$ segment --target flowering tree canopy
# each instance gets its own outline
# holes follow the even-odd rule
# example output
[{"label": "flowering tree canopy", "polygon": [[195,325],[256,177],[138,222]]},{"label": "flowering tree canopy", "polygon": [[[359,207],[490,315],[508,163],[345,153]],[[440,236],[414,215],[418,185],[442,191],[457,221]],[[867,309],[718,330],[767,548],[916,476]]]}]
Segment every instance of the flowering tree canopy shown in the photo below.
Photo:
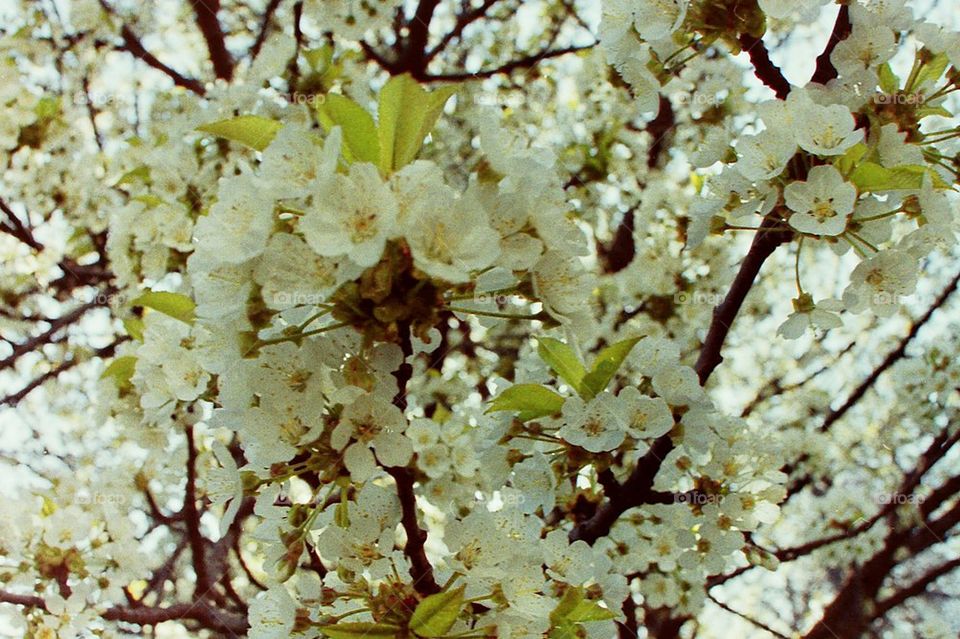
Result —
[{"label": "flowering tree canopy", "polygon": [[0,546],[0,636],[37,638],[155,637],[548,639],[652,637],[957,637],[960,587],[960,332],[950,309],[959,282],[960,44],[955,3],[893,0],[216,0],[10,0],[0,3],[0,417],[4,470]]}]

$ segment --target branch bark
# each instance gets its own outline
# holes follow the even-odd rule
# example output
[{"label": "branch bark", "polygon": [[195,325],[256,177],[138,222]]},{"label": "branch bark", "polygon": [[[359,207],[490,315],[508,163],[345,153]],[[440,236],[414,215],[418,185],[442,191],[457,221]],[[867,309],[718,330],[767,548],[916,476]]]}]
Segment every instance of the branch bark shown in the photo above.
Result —
[{"label": "branch bark", "polygon": [[232,79],[234,68],[234,61],[225,44],[225,36],[217,16],[220,6],[220,0],[190,0],[196,18],[196,22],[205,40],[216,77],[228,81]]}]

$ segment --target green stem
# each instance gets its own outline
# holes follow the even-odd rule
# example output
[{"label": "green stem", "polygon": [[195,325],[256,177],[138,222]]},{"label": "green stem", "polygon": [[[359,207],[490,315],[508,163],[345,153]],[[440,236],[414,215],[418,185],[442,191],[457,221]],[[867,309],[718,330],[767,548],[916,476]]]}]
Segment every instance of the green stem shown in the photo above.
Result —
[{"label": "green stem", "polygon": [[463,307],[448,305],[446,309],[455,312],[506,319],[529,320],[534,320],[541,319],[541,315],[522,315],[489,311],[485,311],[463,308]]}]

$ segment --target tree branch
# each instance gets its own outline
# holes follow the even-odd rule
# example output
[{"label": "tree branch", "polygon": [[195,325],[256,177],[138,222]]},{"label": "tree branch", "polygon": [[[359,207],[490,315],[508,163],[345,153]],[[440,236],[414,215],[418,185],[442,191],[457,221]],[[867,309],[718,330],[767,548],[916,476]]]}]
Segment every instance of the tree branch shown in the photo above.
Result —
[{"label": "tree branch", "polygon": [[824,49],[817,59],[815,70],[811,78],[811,83],[826,84],[838,76],[838,71],[831,61],[832,53],[839,42],[846,39],[850,35],[852,28],[849,13],[849,8],[848,4],[841,4],[832,32]]},{"label": "tree branch", "polygon": [[[236,636],[244,636],[249,627],[245,616],[217,609],[202,602],[178,603],[164,608],[143,606],[131,607],[111,607],[99,615],[105,620],[144,625],[155,625],[169,621],[187,620],[199,623],[203,628]],[[30,595],[20,595],[0,590],[0,602],[48,611],[46,604],[42,597]]]},{"label": "tree branch", "polygon": [[762,39],[743,32],[739,37],[739,41],[744,52],[748,54],[755,70],[756,77],[775,92],[777,99],[786,99],[792,87],[783,75],[781,70],[770,59],[768,51]]},{"label": "tree branch", "polygon": [[248,54],[251,59],[255,59],[259,53],[268,36],[273,17],[283,0],[270,0],[264,11],[261,21],[259,32],[253,44],[250,49]]},{"label": "tree branch", "polygon": [[217,16],[220,6],[220,0],[190,0],[196,17],[196,22],[206,42],[210,58],[217,78],[230,81],[233,75],[234,67],[234,60],[226,47],[224,34]]},{"label": "tree branch", "polygon": [[402,510],[402,516],[401,523],[407,535],[407,540],[404,551],[411,563],[410,573],[413,580],[413,586],[420,594],[427,595],[438,593],[440,589],[435,579],[432,566],[426,556],[425,549],[425,542],[428,534],[419,526],[414,488],[414,479],[412,471],[405,467],[389,467],[385,470],[393,477],[396,482]]},{"label": "tree branch", "polygon": [[184,76],[162,62],[144,48],[142,43],[128,25],[124,24],[121,29],[121,33],[124,43],[116,48],[119,50],[128,52],[136,58],[141,60],[151,67],[160,71],[169,77],[176,85],[187,89],[198,95],[202,96],[206,93],[203,85],[197,80]]},{"label": "tree branch", "polygon": [[592,49],[597,43],[588,45],[572,46],[555,49],[545,49],[537,53],[515,60],[494,68],[479,70],[473,73],[467,72],[443,74],[427,74],[422,77],[423,81],[457,82],[462,81],[483,79],[502,74],[507,74],[518,69],[530,68],[545,60]]}]

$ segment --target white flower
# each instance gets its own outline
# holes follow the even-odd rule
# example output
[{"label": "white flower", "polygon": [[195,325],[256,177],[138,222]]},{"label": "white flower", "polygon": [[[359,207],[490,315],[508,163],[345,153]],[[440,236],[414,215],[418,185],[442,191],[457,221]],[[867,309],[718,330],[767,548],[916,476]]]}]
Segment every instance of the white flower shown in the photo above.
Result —
[{"label": "white flower", "polygon": [[843,76],[850,76],[862,71],[872,69],[888,61],[895,52],[895,41],[893,32],[888,27],[881,25],[866,25],[862,24],[855,26],[850,36],[838,43],[831,56],[831,61]]},{"label": "white flower", "polygon": [[851,312],[858,313],[869,307],[880,317],[889,317],[899,308],[900,296],[907,295],[913,292],[916,286],[918,265],[917,260],[906,251],[896,250],[886,250],[878,253],[860,263],[851,274],[851,282],[842,295],[844,303]]},{"label": "white flower", "polygon": [[485,268],[494,262],[499,254],[500,235],[488,225],[486,213],[469,191],[461,197],[457,198],[451,188],[444,186],[426,194],[414,203],[407,214],[405,234],[417,267],[430,276],[452,283],[462,283],[470,280],[472,272]]},{"label": "white flower", "polygon": [[679,28],[685,18],[688,4],[688,0],[641,0],[633,2],[633,21],[634,27],[641,38],[645,40],[659,40],[667,37]]},{"label": "white flower", "polygon": [[[407,424],[402,412],[387,399],[375,394],[365,394],[344,409],[340,422],[331,435],[331,445],[338,450],[344,449],[344,463],[355,481],[364,481],[372,476],[376,469],[376,460],[387,466],[402,466],[408,463],[413,453],[411,441],[402,434]],[[373,454],[371,448],[376,452],[377,460]]]},{"label": "white flower", "polygon": [[376,167],[368,163],[356,163],[351,166],[349,175],[335,174],[324,182],[312,206],[308,208],[300,221],[300,227],[310,247],[319,254],[330,257],[345,255],[359,266],[368,267],[378,263],[388,239],[392,236],[398,209],[396,198],[381,178]]},{"label": "white flower", "polygon": [[318,255],[298,236],[287,233],[277,233],[270,238],[266,249],[254,271],[253,278],[261,287],[261,295],[267,306],[273,309],[283,309],[320,303],[344,281],[360,275],[359,268],[343,260]]},{"label": "white flower", "polygon": [[223,444],[218,441],[213,444],[213,450],[221,467],[212,469],[208,472],[206,480],[206,492],[213,505],[230,503],[220,522],[220,534],[222,538],[234,520],[242,501],[243,495],[243,489],[240,475],[233,456]]},{"label": "white flower", "polygon": [[827,156],[841,155],[852,146],[861,141],[864,132],[855,129],[856,123],[852,114],[846,106],[838,104],[823,106],[814,103],[807,93],[801,89],[795,89],[789,96],[788,102],[796,120],[796,140],[800,147],[813,154]]},{"label": "white flower", "polygon": [[567,398],[562,409],[562,425],[557,434],[561,438],[569,443],[595,453],[613,450],[623,442],[626,429],[626,423],[615,397],[608,392],[602,392],[586,404],[580,397]]},{"label": "white flower", "polygon": [[203,251],[221,263],[238,264],[258,256],[263,252],[274,223],[274,202],[268,198],[250,174],[243,174],[233,177],[221,178],[217,192],[219,200],[211,207],[209,214],[200,217],[194,229],[194,237],[198,245],[198,252]]},{"label": "white flower", "polygon": [[550,513],[555,504],[557,480],[553,470],[546,456],[539,452],[535,453],[514,466],[511,482],[512,487],[522,498],[517,505],[522,512],[531,513],[542,507],[542,513]]},{"label": "white flower", "polygon": [[843,304],[837,299],[826,299],[814,304],[811,296],[806,293],[793,300],[794,312],[779,326],[777,333],[788,339],[795,339],[800,337],[808,328],[815,327],[826,330],[842,326],[842,321],[837,313],[843,309]]},{"label": "white flower", "polygon": [[250,603],[248,616],[250,627],[249,636],[253,639],[287,639],[292,631],[296,617],[297,606],[283,584],[273,586],[267,591]]},{"label": "white flower", "polygon": [[820,235],[836,236],[842,234],[846,228],[848,215],[852,213],[857,195],[855,187],[845,181],[837,169],[830,165],[813,167],[810,171],[805,182],[791,182],[784,190],[785,203],[793,212],[789,219],[790,225],[799,232]]},{"label": "white flower", "polygon": [[691,367],[678,365],[663,370],[654,375],[651,380],[651,384],[655,392],[671,405],[689,405],[705,401],[705,394],[699,383],[696,372]]},{"label": "white flower", "polygon": [[594,283],[594,277],[586,271],[577,257],[560,251],[547,251],[533,267],[532,279],[535,296],[543,303],[546,310],[556,317],[563,320],[582,313],[585,305],[591,294]]},{"label": "white flower", "polygon": [[647,66],[651,59],[649,45],[643,44],[615,66],[622,77],[633,89],[632,94],[635,100],[635,107],[639,113],[651,114],[655,116],[659,112],[660,98],[660,82]]},{"label": "white flower", "polygon": [[617,398],[625,415],[628,431],[631,436],[638,439],[656,438],[669,432],[674,426],[673,416],[667,403],[661,398],[652,398],[644,395],[634,386],[626,387],[618,394]]},{"label": "white flower", "polygon": [[320,182],[333,174],[336,168],[343,136],[339,127],[334,128],[328,135],[325,144],[309,129],[303,125],[287,124],[276,135],[270,144],[264,151],[260,171],[263,183],[267,185],[271,193],[279,199],[292,199],[307,196],[314,192]]},{"label": "white flower", "polygon": [[780,174],[785,168],[787,163],[797,151],[797,142],[788,130],[776,129],[768,129],[756,135],[742,137],[738,142],[736,147],[740,157],[736,167],[745,177],[753,181],[767,180]]}]

